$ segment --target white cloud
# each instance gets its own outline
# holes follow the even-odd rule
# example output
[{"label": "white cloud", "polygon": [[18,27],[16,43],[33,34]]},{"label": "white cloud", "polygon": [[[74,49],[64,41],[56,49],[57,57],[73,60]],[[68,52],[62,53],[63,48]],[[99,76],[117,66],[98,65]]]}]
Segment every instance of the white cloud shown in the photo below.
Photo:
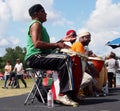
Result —
[{"label": "white cloud", "polygon": [[9,20],[10,16],[9,8],[5,2],[3,2],[0,0],[0,22],[1,20],[4,21],[8,21]]},{"label": "white cloud", "polygon": [[2,35],[6,32],[3,32],[6,30],[9,20],[11,16],[9,10],[9,8],[8,8],[6,3],[1,0],[0,1],[0,35]]},{"label": "white cloud", "polygon": [[87,25],[89,27],[93,30],[98,31],[102,31],[107,29],[108,30],[115,30],[119,28],[120,28],[120,22],[118,22],[120,17],[120,12],[119,14],[120,7],[120,3],[118,4],[112,4],[112,1],[110,0],[97,0],[96,4],[96,8],[92,13],[88,22]]},{"label": "white cloud", "polygon": [[7,38],[9,37],[0,37],[0,47],[10,47],[15,46],[19,43],[19,39],[15,37],[11,36],[12,37]]},{"label": "white cloud", "polygon": [[[97,0],[96,3],[96,9],[91,13],[90,17],[87,22],[84,28],[90,31],[92,35],[92,40],[90,44],[90,48],[98,54],[103,54],[103,55],[108,53],[112,50],[111,47],[105,46],[105,45],[108,41],[120,36],[120,31],[119,33],[120,28],[120,24],[119,20],[120,16],[120,3],[116,4],[114,4],[113,5],[112,0]],[[119,49],[117,49],[113,51],[115,51]]]},{"label": "white cloud", "polygon": [[0,47],[2,47],[8,45],[9,43],[6,39],[2,38],[4,39],[1,39]]},{"label": "white cloud", "polygon": [[[19,41],[19,39],[15,37],[11,36],[12,37],[1,37],[0,35],[0,56],[3,56],[5,53],[5,49],[9,47],[12,48],[16,47],[18,45]],[[4,50],[3,51],[3,49],[4,49]]]},{"label": "white cloud", "polygon": [[10,36],[12,37],[8,37],[10,38],[9,41],[9,42],[15,46],[18,44],[20,43],[18,42],[20,42],[18,38],[16,37]]},{"label": "white cloud", "polygon": [[[5,49],[8,46],[13,47],[19,42],[19,38],[15,39],[14,37],[14,40],[11,36],[12,35],[7,35],[6,31],[8,27],[10,22],[13,21],[18,21],[25,22],[30,20],[30,18],[28,14],[28,9],[33,5],[38,3],[42,4],[45,8],[47,13],[48,13],[48,22],[52,22],[54,26],[55,25],[62,25],[62,26],[66,24],[69,24],[67,25],[72,24],[73,24],[73,23],[69,21],[62,17],[60,12],[59,12],[53,8],[53,6],[54,0],[3,0],[5,1],[1,0],[0,1],[0,40],[2,40],[2,44],[0,46],[4,47]],[[4,38],[6,37],[4,36],[9,36],[11,37]],[[9,40],[7,39],[9,38]],[[66,22],[67,20],[67,23]]]},{"label": "white cloud", "polygon": [[61,16],[61,12],[58,11],[53,8],[53,6],[54,0],[18,0],[20,1],[14,0],[6,0],[6,5],[7,3],[10,8],[12,17],[13,17],[13,20],[18,21],[26,21],[30,20],[30,18],[28,14],[28,9],[33,5],[39,3],[43,5],[46,10],[47,13],[48,23],[49,21],[53,23],[53,25],[62,25],[69,24],[67,25],[72,24],[74,24],[69,21],[66,23],[66,19]]}]

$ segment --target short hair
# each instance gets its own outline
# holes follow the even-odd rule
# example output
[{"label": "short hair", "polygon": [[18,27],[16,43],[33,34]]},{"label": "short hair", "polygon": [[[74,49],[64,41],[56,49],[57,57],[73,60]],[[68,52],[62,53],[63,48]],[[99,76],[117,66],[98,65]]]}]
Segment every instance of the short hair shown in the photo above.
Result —
[{"label": "short hair", "polygon": [[8,63],[10,63],[10,60],[5,61]]},{"label": "short hair", "polygon": [[37,4],[33,5],[33,6],[29,8],[29,15],[32,17],[36,11],[37,12],[38,12],[42,10],[43,9],[44,9],[42,5],[40,4]]},{"label": "short hair", "polygon": [[20,59],[18,58],[17,57],[16,62],[20,62]]},{"label": "short hair", "polygon": [[116,56],[117,55],[113,52],[111,52],[110,55],[111,58],[115,58]]}]

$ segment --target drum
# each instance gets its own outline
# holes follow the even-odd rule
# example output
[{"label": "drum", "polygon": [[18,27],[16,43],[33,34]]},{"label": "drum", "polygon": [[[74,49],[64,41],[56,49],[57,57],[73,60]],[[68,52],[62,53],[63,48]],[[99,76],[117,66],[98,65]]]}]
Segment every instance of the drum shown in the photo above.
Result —
[{"label": "drum", "polygon": [[99,72],[99,76],[95,78],[97,81],[97,88],[101,90],[102,90],[102,87],[105,83],[106,85],[107,79],[107,70],[105,66],[104,67],[104,62],[105,62],[103,58],[99,57],[89,57],[89,60],[93,62],[94,66],[97,70]]},{"label": "drum", "polygon": [[73,65],[72,63],[72,71],[73,75],[74,85],[75,96],[77,97],[77,96],[79,92],[80,86],[81,84],[84,71],[85,71],[86,61],[88,59],[87,56],[85,56],[79,53],[77,53],[73,51],[65,49],[62,49],[62,52],[67,53],[70,57],[72,61]]},{"label": "drum", "polygon": [[76,55],[77,56],[71,56],[71,59],[73,63],[72,66],[72,71],[73,75],[74,85],[75,96],[77,97],[80,87],[80,86],[82,79],[83,74],[82,69],[82,65],[81,58],[80,57]]},{"label": "drum", "polygon": [[[66,56],[66,54],[70,56],[70,58],[72,61],[72,70],[74,85],[74,92],[75,90],[74,95],[77,97],[80,87],[80,86],[82,79],[83,73],[85,69],[85,65],[87,58],[86,56],[82,55],[79,53],[71,52],[70,50],[64,49],[66,50],[61,50],[61,52],[65,54]],[[53,81],[51,89],[52,91],[54,100],[56,100],[56,96],[59,95],[60,88],[58,84],[60,83],[58,75],[56,71],[53,73]]]},{"label": "drum", "polygon": [[102,87],[107,84],[107,70],[106,66],[103,66],[100,72],[100,75],[98,79],[97,78],[98,83],[97,88],[98,86],[98,89],[102,90]]},{"label": "drum", "polygon": [[94,65],[94,67],[98,70],[96,71],[100,72],[104,64],[104,60],[100,57],[89,57],[89,61],[90,59]]}]

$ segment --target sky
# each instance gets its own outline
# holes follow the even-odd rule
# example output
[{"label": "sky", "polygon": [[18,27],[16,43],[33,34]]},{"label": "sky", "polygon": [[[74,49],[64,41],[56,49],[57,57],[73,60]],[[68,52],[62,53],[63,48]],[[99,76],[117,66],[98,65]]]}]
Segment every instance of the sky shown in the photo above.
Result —
[{"label": "sky", "polygon": [[104,56],[109,54],[111,51],[115,52],[119,57],[120,55],[120,48],[113,49],[110,47],[105,45],[107,42],[119,37],[120,37],[120,0],[0,0],[0,56],[4,56],[6,47],[7,48],[13,48],[17,46],[24,47],[26,47],[26,35],[27,35],[26,31],[29,23],[30,23],[31,19],[28,13],[28,9],[33,5],[37,3],[38,3],[42,4],[45,9],[47,13],[47,21],[43,24],[46,28],[48,32],[51,39],[51,42],[55,42],[59,40],[65,36],[66,32],[70,29],[74,29],[77,33],[78,34],[83,31],[89,31],[91,34],[91,41],[89,45],[89,49],[93,51],[96,55]]}]

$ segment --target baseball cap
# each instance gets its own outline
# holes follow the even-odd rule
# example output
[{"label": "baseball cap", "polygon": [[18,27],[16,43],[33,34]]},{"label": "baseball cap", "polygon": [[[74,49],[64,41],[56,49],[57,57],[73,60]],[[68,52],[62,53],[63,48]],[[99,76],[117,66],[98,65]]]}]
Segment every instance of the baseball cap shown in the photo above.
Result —
[{"label": "baseball cap", "polygon": [[76,31],[74,30],[69,30],[66,32],[66,36],[70,34],[71,33],[73,33],[73,36],[77,36]]}]

